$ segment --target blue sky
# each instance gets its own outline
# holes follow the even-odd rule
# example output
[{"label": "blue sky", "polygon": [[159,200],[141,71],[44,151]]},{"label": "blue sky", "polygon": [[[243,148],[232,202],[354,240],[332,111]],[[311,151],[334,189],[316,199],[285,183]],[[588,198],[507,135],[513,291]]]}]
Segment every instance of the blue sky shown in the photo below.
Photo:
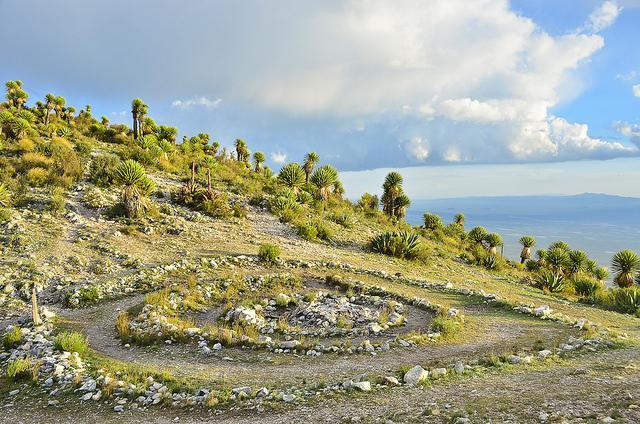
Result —
[{"label": "blue sky", "polygon": [[[170,0],[111,1],[108,7],[95,1],[0,0],[0,37],[5,40],[0,61],[0,79],[22,79],[33,101],[51,92],[65,96],[72,105],[92,104],[95,114],[108,116],[113,121],[129,122],[129,103],[134,96],[144,98],[157,122],[176,125],[186,136],[205,131],[228,146],[238,137],[244,138],[252,149],[266,152],[271,166],[277,169],[284,161],[299,160],[306,151],[316,150],[325,161],[335,164],[353,184],[350,193],[379,190],[381,172],[358,174],[370,168],[406,168],[417,197],[444,197],[474,194],[504,194],[522,190],[528,193],[572,193],[594,191],[640,196],[635,169],[640,168],[640,55],[640,0],[476,0],[322,1],[191,1],[179,5]],[[443,196],[423,187],[443,186],[453,169],[473,178],[474,186],[451,188]],[[545,170],[558,178],[535,180],[531,170]],[[585,187],[598,172],[607,181]],[[512,177],[495,182],[494,176],[508,173]]]}]

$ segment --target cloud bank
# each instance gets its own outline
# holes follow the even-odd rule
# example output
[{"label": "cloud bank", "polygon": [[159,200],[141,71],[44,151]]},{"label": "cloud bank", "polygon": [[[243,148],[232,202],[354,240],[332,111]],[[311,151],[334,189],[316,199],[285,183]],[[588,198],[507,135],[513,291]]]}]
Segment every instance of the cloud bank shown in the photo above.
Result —
[{"label": "cloud bank", "polygon": [[[576,96],[578,73],[606,43],[600,32],[613,24],[622,9],[615,2],[605,1],[586,17],[583,27],[562,35],[550,35],[532,20],[512,10],[508,0],[396,0],[304,1],[284,0],[273,2],[194,1],[178,8],[169,0],[114,1],[106,8],[96,8],[86,3],[29,5],[30,1],[0,3],[0,35],[15,41],[7,44],[5,56],[22,58],[11,66],[26,79],[43,69],[62,86],[79,86],[95,96],[113,96],[114,91],[178,109],[212,109],[226,120],[219,122],[261,150],[272,151],[274,141],[296,159],[312,148],[325,157],[332,154],[342,169],[450,163],[504,163],[609,158],[639,154],[636,145],[591,137],[586,124],[570,122],[552,113],[552,108]],[[188,93],[216,93],[217,100],[200,97],[190,98]],[[280,163],[287,157],[273,153],[272,162]],[[43,23],[57,21],[56,32]]]}]

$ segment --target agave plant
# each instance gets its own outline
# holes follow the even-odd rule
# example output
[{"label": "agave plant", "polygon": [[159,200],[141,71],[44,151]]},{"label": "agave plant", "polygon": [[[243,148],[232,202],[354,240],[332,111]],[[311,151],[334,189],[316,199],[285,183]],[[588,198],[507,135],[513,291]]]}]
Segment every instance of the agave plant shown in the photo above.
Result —
[{"label": "agave plant", "polygon": [[618,285],[618,286],[623,288],[632,286],[637,272],[640,267],[640,257],[634,252],[630,250],[624,250],[615,254],[612,259],[611,268],[616,274],[614,280]]},{"label": "agave plant", "polygon": [[293,192],[297,193],[306,183],[304,169],[297,163],[291,163],[284,166],[281,170],[278,176],[278,180],[286,187],[290,188]]},{"label": "agave plant", "polygon": [[443,226],[441,218],[436,214],[425,212],[423,216],[424,227],[429,230],[435,230],[440,228]]},{"label": "agave plant", "polygon": [[588,258],[587,254],[583,251],[579,250],[571,250],[568,255],[569,256],[568,261],[567,268],[570,274],[576,274],[582,271],[585,271],[586,269]]},{"label": "agave plant", "polygon": [[374,237],[370,242],[370,246],[373,251],[384,254],[396,257],[409,259],[415,257],[421,247],[421,243],[417,234],[405,231],[398,232],[386,232]]},{"label": "agave plant", "polygon": [[21,139],[25,137],[31,129],[29,122],[21,118],[15,118],[11,120],[11,130],[13,134],[16,139]]},{"label": "agave plant", "polygon": [[311,177],[310,181],[316,190],[318,197],[324,201],[328,200],[332,188],[338,180],[338,172],[332,165],[324,165],[316,170]]},{"label": "agave plant", "polygon": [[488,255],[483,258],[482,263],[482,264],[486,269],[490,270],[494,270],[498,269],[499,265],[498,259],[496,256],[492,255]]},{"label": "agave plant", "polygon": [[640,309],[640,289],[636,287],[628,287],[615,290],[615,304],[621,309],[626,312],[634,313]]},{"label": "agave plant", "polygon": [[564,290],[565,284],[564,279],[562,275],[556,272],[550,270],[542,269],[537,275],[534,281],[534,286],[540,289],[555,293]]},{"label": "agave plant", "polygon": [[555,247],[547,251],[545,261],[547,266],[554,272],[559,274],[563,274],[569,262],[569,255],[566,250],[559,247]]},{"label": "agave plant", "polygon": [[536,240],[533,237],[529,236],[524,236],[520,238],[519,242],[523,247],[523,248],[520,255],[521,261],[521,263],[525,263],[531,256],[531,248],[536,244]]},{"label": "agave plant", "polygon": [[479,226],[478,226],[469,231],[468,236],[470,240],[477,244],[479,244],[483,242],[487,236],[488,232],[486,228]]},{"label": "agave plant", "polygon": [[273,199],[272,199],[269,205],[272,213],[281,218],[284,218],[293,213],[297,212],[300,208],[300,204],[294,198],[287,196],[279,196]]},{"label": "agave plant", "polygon": [[502,237],[499,234],[495,233],[491,233],[486,236],[484,240],[487,244],[489,248],[489,253],[494,256],[497,255],[497,247],[502,245],[503,243]]},{"label": "agave plant", "polygon": [[147,197],[155,190],[155,183],[146,176],[144,167],[136,161],[130,159],[121,163],[116,170],[116,181],[123,186],[121,197],[127,218],[135,218],[141,215],[148,206],[148,201]]}]

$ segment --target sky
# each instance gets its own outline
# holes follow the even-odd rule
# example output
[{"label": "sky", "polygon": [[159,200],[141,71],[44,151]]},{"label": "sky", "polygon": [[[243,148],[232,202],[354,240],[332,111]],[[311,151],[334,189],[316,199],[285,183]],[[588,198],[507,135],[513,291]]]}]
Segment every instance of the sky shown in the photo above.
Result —
[{"label": "sky", "polygon": [[277,169],[286,161],[299,161],[311,149],[341,171],[348,194],[379,190],[386,168],[400,169],[411,192],[420,197],[450,197],[475,195],[601,192],[640,196],[637,171],[640,159],[640,0],[397,0],[325,1],[299,0],[194,0],[180,3],[168,0],[113,0],[107,3],[88,0],[0,0],[0,38],[4,40],[0,64],[0,80],[22,79],[32,102],[52,91],[77,106],[91,103],[95,115],[105,115],[113,122],[130,122],[130,101],[137,96],[150,105],[150,114],[160,123],[178,126],[181,136],[205,132],[229,147],[235,138],[244,138],[251,149],[265,151],[270,167]]}]

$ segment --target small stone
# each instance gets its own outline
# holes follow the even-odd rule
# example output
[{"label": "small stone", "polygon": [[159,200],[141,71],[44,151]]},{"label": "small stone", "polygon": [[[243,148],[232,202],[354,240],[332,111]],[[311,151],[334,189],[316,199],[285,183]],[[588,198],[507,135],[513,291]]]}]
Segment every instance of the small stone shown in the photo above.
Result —
[{"label": "small stone", "polygon": [[454,365],[454,369],[455,373],[460,374],[464,373],[465,367],[464,369],[464,364],[460,361],[459,361]]},{"label": "small stone", "polygon": [[393,376],[385,376],[383,379],[384,383],[389,386],[396,386],[400,384],[397,378]]},{"label": "small stone", "polygon": [[293,402],[296,398],[296,396],[292,394],[284,394],[282,400],[283,398],[283,401],[288,403]]},{"label": "small stone", "polygon": [[541,422],[545,422],[549,420],[549,414],[548,414],[545,412],[540,412],[538,416],[538,417]]},{"label": "small stone", "polygon": [[544,360],[553,353],[549,350],[547,350],[545,349],[538,352],[538,359],[540,360]]},{"label": "small stone", "polygon": [[363,381],[359,382],[353,382],[351,383],[351,387],[353,387],[361,391],[366,392],[371,391],[371,385],[369,381]]},{"label": "small stone", "polygon": [[515,355],[510,355],[508,358],[508,362],[512,364],[519,364],[521,363],[521,359],[519,356]]},{"label": "small stone", "polygon": [[9,392],[9,396],[14,396],[18,394],[19,392],[19,390],[17,389],[15,390],[13,390]]},{"label": "small stone", "polygon": [[430,373],[431,377],[434,378],[435,378],[446,375],[447,373],[447,369],[445,368],[434,368]]},{"label": "small stone", "polygon": [[122,405],[116,405],[114,408],[114,412],[120,413],[124,412],[124,406]]}]

